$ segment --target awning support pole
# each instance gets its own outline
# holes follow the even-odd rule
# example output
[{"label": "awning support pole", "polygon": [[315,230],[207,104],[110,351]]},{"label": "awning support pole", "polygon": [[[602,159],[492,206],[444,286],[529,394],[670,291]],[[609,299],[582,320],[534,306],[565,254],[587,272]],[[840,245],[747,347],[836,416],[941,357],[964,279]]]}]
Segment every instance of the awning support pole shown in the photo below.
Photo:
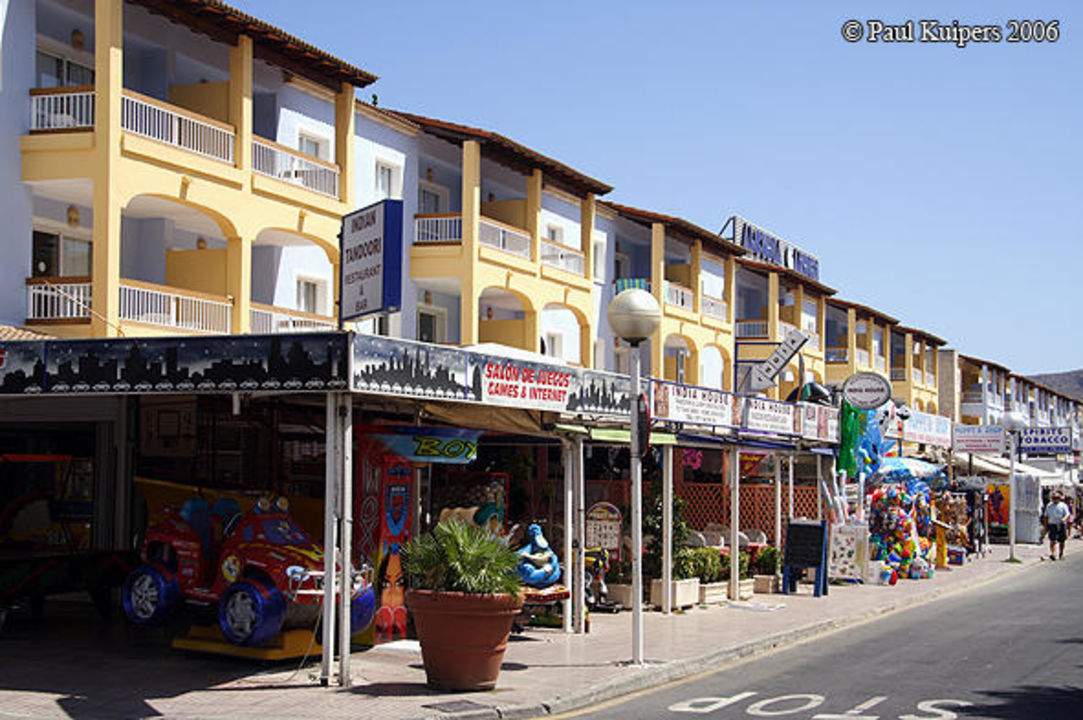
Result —
[{"label": "awning support pole", "polygon": [[674,454],[672,445],[664,445],[662,449],[663,481],[663,579],[662,597],[663,601],[663,615],[670,615],[672,606],[673,554],[673,499],[674,469],[673,460]]},{"label": "awning support pole", "polygon": [[731,479],[730,488],[730,532],[729,545],[730,573],[728,589],[730,601],[739,599],[739,583],[740,561],[739,538],[739,493],[740,471],[740,450],[735,448],[731,453],[732,464],[730,470]]},{"label": "awning support pole", "polygon": [[[562,442],[562,452],[564,475],[564,511],[563,556],[562,560],[566,577],[570,577],[570,571],[574,561],[573,555],[574,487],[571,441],[564,438]],[[573,592],[569,598],[563,601],[563,630],[569,633],[573,631],[573,611],[574,583],[569,583]]]},{"label": "awning support pole", "polygon": [[338,404],[339,470],[341,482],[340,504],[341,510],[340,556],[339,607],[339,686],[346,687],[351,686],[351,607],[353,582],[352,539],[353,482],[352,451],[353,447],[352,400],[348,393],[338,393]]},{"label": "awning support pole", "polygon": [[781,549],[781,543],[782,531],[781,524],[782,520],[781,503],[782,494],[781,465],[782,455],[776,452],[775,456],[774,471],[774,548]]},{"label": "awning support pole", "polygon": [[794,456],[792,453],[788,455],[788,501],[789,505],[788,512],[788,517],[791,521],[795,517],[794,498]]},{"label": "awning support pole", "polygon": [[586,593],[585,550],[585,483],[584,460],[584,443],[582,438],[576,437],[572,443],[572,450],[574,489],[574,561],[574,597],[577,605],[574,610],[575,632],[580,635],[586,631],[586,609],[585,605]]},{"label": "awning support pole", "polygon": [[816,455],[817,487],[816,491],[817,503],[817,521],[823,521],[823,477],[822,458],[818,455]]},{"label": "awning support pole", "polygon": [[322,650],[320,684],[325,687],[330,684],[333,671],[335,628],[335,569],[338,502],[338,444],[336,398],[334,393],[328,393],[326,397],[325,441],[325,496],[324,519],[324,579],[322,605]]}]

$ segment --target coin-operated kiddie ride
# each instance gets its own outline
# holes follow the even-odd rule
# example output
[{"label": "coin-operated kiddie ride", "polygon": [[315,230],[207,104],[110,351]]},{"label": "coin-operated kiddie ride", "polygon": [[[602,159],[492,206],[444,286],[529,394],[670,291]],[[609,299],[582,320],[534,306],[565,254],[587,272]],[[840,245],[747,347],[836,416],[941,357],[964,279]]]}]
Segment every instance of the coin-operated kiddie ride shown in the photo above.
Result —
[{"label": "coin-operated kiddie ride", "polygon": [[[262,497],[245,513],[233,498],[219,498],[210,507],[202,497],[192,497],[178,507],[165,507],[163,521],[149,528],[142,551],[142,563],[127,577],[122,594],[123,607],[130,621],[142,625],[158,624],[185,604],[216,608],[218,624],[209,626],[193,625],[188,636],[175,638],[173,647],[269,660],[299,656],[320,650],[313,637],[323,598],[324,550],[290,517],[287,499]],[[371,625],[376,609],[370,569],[363,565],[352,570],[350,623],[356,633]]]}]

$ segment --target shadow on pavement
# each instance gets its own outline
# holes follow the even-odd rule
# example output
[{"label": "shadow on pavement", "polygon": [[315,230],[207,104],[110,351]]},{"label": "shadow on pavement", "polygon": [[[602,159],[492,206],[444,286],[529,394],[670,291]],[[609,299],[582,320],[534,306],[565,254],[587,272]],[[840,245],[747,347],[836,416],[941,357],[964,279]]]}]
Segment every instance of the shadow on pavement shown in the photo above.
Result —
[{"label": "shadow on pavement", "polygon": [[401,697],[424,696],[439,696],[445,694],[430,689],[422,682],[415,683],[405,682],[377,682],[358,685],[341,691],[344,692],[375,697]]},{"label": "shadow on pavement", "polygon": [[1039,718],[1062,718],[1077,717],[1083,704],[1083,688],[1067,686],[1063,687],[1023,686],[1015,689],[1000,691],[985,691],[981,693],[990,698],[991,702],[962,708],[953,708],[959,715],[1004,720],[1031,720]]}]

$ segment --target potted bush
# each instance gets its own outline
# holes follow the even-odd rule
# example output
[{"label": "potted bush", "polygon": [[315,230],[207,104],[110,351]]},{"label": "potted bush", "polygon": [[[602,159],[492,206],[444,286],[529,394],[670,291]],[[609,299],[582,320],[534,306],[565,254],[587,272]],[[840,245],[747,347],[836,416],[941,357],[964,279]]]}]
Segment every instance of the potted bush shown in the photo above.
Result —
[{"label": "potted bush", "polygon": [[722,580],[722,561],[718,549],[710,547],[693,548],[696,560],[697,575],[700,581],[699,590],[699,604],[720,604],[726,600],[727,594],[726,582]]},{"label": "potted bush", "polygon": [[[737,598],[730,598],[730,600],[748,600],[753,596],[754,590],[754,580],[749,577],[749,554],[745,551],[739,551],[739,564],[738,568],[739,576],[739,590]],[[728,582],[730,575],[730,555],[721,556],[722,568],[721,577],[725,578]]]},{"label": "potted bush", "polygon": [[[671,609],[690,607],[694,606],[699,600],[699,588],[700,580],[697,574],[697,559],[693,548],[681,547],[674,552],[673,559],[673,569],[671,587]],[[659,578],[652,578],[650,588],[650,603],[661,609],[663,605],[663,581]]]},{"label": "potted bush", "polygon": [[623,559],[618,562],[611,563],[606,579],[608,592],[608,599],[613,602],[618,603],[624,608],[632,608],[633,601],[630,560]]},{"label": "potted bush", "polygon": [[779,591],[778,567],[779,563],[779,551],[777,547],[769,546],[760,550],[757,554],[755,562],[754,589],[756,593],[774,593]]},{"label": "potted bush", "polygon": [[429,688],[461,691],[490,690],[495,687],[513,621],[523,605],[516,569],[519,561],[517,554],[480,527],[453,520],[439,524],[429,533],[412,540],[403,550],[404,569],[410,581],[405,601],[414,619]]}]

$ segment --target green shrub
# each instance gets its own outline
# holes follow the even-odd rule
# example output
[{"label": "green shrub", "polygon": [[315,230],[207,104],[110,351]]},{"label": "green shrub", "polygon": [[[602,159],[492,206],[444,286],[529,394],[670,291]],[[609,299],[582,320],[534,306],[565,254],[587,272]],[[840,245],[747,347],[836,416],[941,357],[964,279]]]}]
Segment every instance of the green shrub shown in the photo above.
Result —
[{"label": "green shrub", "polygon": [[700,562],[694,548],[682,547],[676,550],[673,559],[673,580],[681,580],[693,578],[699,575]]},{"label": "green shrub", "polygon": [[755,573],[762,575],[774,575],[778,570],[780,556],[778,548],[773,546],[769,546],[760,550],[757,554],[755,561]]},{"label": "green shrub", "polygon": [[717,582],[722,578],[722,559],[717,549],[706,547],[689,549],[694,558],[695,564],[695,571],[693,576],[699,577],[700,581],[705,584]]},{"label": "green shrub", "polygon": [[[739,551],[739,579],[747,579],[749,576],[749,554],[745,551]],[[724,579],[728,579],[730,575],[730,555],[720,556],[721,564],[721,572],[720,577]]]},{"label": "green shrub", "polygon": [[412,588],[439,591],[479,594],[519,593],[520,583],[516,572],[519,562],[518,555],[482,528],[456,520],[438,524],[431,532],[416,538],[402,549],[404,568]]}]

